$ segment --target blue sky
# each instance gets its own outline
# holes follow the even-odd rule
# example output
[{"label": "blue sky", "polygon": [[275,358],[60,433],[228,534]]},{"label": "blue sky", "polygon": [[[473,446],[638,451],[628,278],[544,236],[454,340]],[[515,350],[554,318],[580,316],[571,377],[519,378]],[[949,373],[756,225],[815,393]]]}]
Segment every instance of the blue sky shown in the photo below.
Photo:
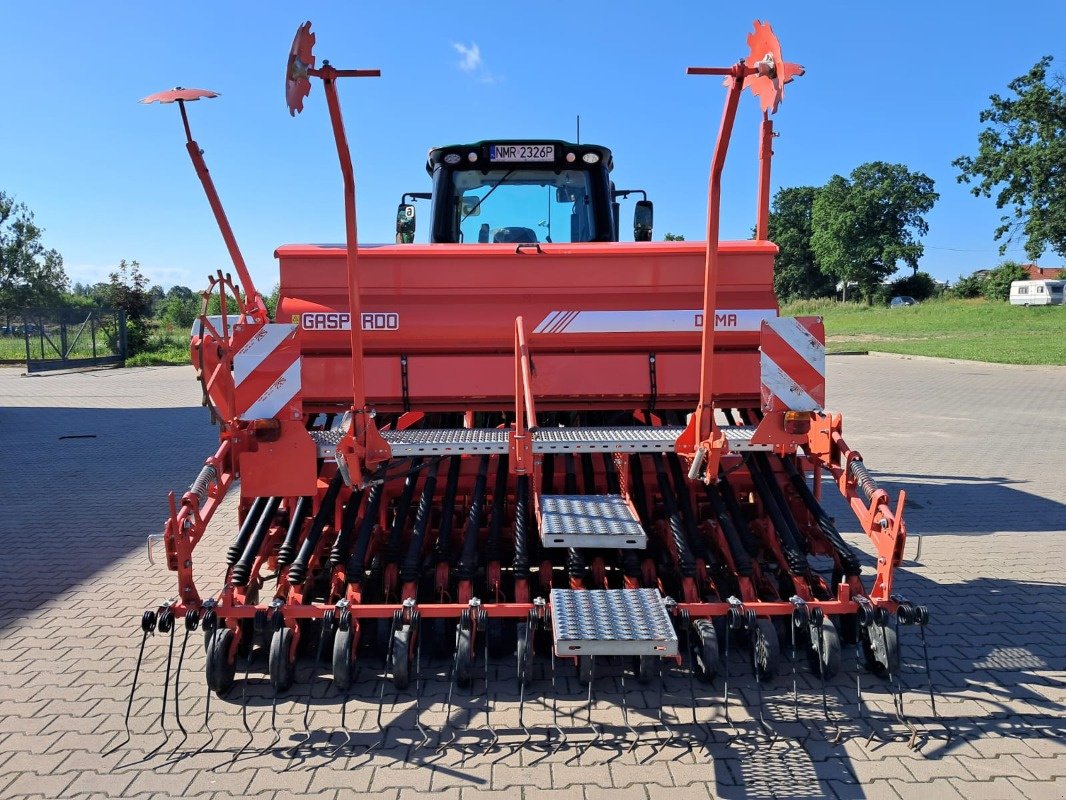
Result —
[{"label": "blue sky", "polygon": [[[786,59],[804,64],[808,73],[789,86],[776,123],[773,187],[818,184],[872,159],[903,163],[934,178],[941,198],[931,215],[922,268],[945,280],[1000,261],[992,234],[1001,212],[957,183],[951,159],[976,152],[979,111],[1044,54],[1056,56],[1055,70],[1066,74],[1066,3],[1047,1],[1014,6],[984,2],[748,3],[739,11],[718,3],[300,3],[1,2],[9,82],[0,134],[0,188],[29,205],[75,281],[100,281],[120,259],[137,259],[153,282],[201,287],[207,273],[230,263],[186,154],[176,106],[139,106],[138,98],[177,85],[215,89],[222,97],[190,105],[191,121],[254,277],[265,292],[277,282],[273,248],[281,243],[343,239],[341,182],[321,86],[316,82],[301,117],[290,119],[283,100],[284,63],[296,26],[309,18],[318,37],[315,54],[342,68],[379,67],[383,78],[341,82],[341,96],[356,166],[361,241],[392,241],[396,205],[404,191],[429,191],[424,158],[430,146],[495,137],[571,138],[580,113],[582,140],[612,147],[617,185],[646,189],[656,205],[656,240],[669,231],[697,240],[705,228],[707,170],[725,91],[717,79],[684,76],[686,65],[728,65],[747,53],[745,38],[756,18],[772,22]],[[746,94],[727,163],[723,238],[747,238],[754,222],[757,102]],[[1059,266],[1061,259],[1048,252],[1040,263]],[[1006,256],[1025,259],[1019,243]]]}]

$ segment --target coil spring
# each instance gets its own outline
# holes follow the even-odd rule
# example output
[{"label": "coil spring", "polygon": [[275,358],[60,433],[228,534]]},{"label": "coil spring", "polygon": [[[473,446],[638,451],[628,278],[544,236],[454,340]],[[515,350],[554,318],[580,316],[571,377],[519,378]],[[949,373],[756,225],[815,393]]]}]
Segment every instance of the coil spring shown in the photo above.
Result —
[{"label": "coil spring", "polygon": [[196,495],[201,507],[206,502],[209,486],[217,480],[217,471],[213,465],[207,464],[201,470],[197,477],[189,487],[189,491]]},{"label": "coil spring", "polygon": [[861,460],[854,460],[850,462],[849,469],[852,475],[866,496],[868,500],[872,499],[873,494],[880,489],[876,481],[871,475]]}]

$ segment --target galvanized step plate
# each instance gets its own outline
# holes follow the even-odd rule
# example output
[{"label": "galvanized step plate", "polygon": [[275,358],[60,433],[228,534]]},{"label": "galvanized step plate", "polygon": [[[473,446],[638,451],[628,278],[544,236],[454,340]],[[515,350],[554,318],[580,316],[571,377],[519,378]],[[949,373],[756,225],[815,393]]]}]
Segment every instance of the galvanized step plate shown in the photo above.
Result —
[{"label": "galvanized step plate", "polygon": [[755,451],[769,451],[773,449],[772,445],[766,444],[752,444],[751,440],[756,429],[754,425],[741,425],[739,426],[722,426],[720,429],[725,437],[729,450],[734,452]]},{"label": "galvanized step plate", "polygon": [[[676,440],[685,429],[678,426],[640,427],[619,427],[560,427],[540,428],[531,432],[532,448],[537,453],[673,453]],[[381,435],[390,446],[394,457],[406,457],[432,455],[500,455],[508,453],[509,431],[501,428],[455,429],[417,428],[397,431],[385,430]],[[755,426],[722,426],[722,430],[731,451],[772,450],[771,445],[751,445]],[[310,432],[317,445],[319,458],[332,457],[343,432],[338,427],[331,430]]]},{"label": "galvanized step plate", "polygon": [[644,427],[628,426],[608,427],[551,427],[539,428],[532,434],[532,446],[535,453],[589,453],[598,452],[639,453],[643,452],[658,453],[674,452],[676,440],[685,429],[678,426]]},{"label": "galvanized step plate", "polygon": [[551,614],[555,652],[557,656],[651,656],[672,657],[678,654],[678,640],[664,602],[657,589],[577,590],[553,589],[551,593]]},{"label": "galvanized step plate", "polygon": [[404,430],[383,431],[382,436],[390,446],[394,457],[426,455],[458,455],[462,454],[481,455],[504,454],[508,452],[509,435],[507,430],[495,428],[457,429],[440,429],[417,428]]},{"label": "galvanized step plate", "polygon": [[312,430],[308,432],[316,445],[318,458],[333,458],[335,455],[336,447],[345,433],[339,426],[328,430]]},{"label": "galvanized step plate", "polygon": [[647,541],[647,536],[639,521],[623,497],[618,495],[541,495],[540,500],[540,530],[543,547],[634,549],[645,549]]}]

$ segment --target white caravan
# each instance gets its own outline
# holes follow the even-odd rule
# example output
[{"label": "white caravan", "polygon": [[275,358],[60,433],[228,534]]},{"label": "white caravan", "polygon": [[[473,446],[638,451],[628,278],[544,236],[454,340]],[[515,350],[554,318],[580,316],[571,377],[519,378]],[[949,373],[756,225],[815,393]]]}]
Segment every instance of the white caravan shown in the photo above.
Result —
[{"label": "white caravan", "polygon": [[1066,280],[1023,280],[1011,282],[1009,300],[1011,305],[1060,305],[1064,303],[1064,287],[1066,287]]}]

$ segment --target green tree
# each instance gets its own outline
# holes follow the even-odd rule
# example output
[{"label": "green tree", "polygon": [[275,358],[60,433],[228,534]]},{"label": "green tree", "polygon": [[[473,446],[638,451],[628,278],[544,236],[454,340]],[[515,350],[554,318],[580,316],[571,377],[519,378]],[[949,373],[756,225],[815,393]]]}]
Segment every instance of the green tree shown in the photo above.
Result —
[{"label": "green tree", "polygon": [[684,235],[667,232],[664,237],[664,241],[684,241],[685,239]]},{"label": "green tree", "polygon": [[798,298],[806,299],[832,296],[834,292],[834,281],[820,270],[811,246],[813,204],[818,190],[815,186],[781,188],[774,196],[769,217],[769,239],[777,244],[779,253],[775,260],[774,273],[774,290],[780,302]]},{"label": "green tree", "polygon": [[184,330],[190,329],[194,321],[198,317],[200,310],[200,302],[195,298],[184,299],[178,296],[172,296],[163,300],[157,312],[157,316],[160,322]]},{"label": "green tree", "polygon": [[110,273],[108,283],[94,286],[94,293],[103,306],[125,311],[127,322],[127,344],[129,355],[134,355],[146,349],[149,341],[149,325],[148,318],[151,314],[153,302],[149,289],[149,280],[140,272],[139,263],[135,260],[128,262],[123,259],[115,270]]},{"label": "green tree", "polygon": [[35,224],[33,214],[24,204],[15,202],[13,198],[0,191],[0,313],[8,320],[27,306],[41,306],[57,303],[69,284],[61,256],[55,249],[46,249],[40,240],[44,231]]},{"label": "green tree", "polygon": [[976,298],[982,295],[984,287],[984,283],[983,279],[976,275],[960,276],[959,278],[951,289],[951,293],[955,296],[961,298]]},{"label": "green tree", "polygon": [[881,162],[871,162],[858,166],[847,179],[835,174],[818,193],[813,202],[811,248],[823,272],[846,285],[853,281],[869,303],[882,280],[895,272],[900,260],[915,271],[924,248],[918,238],[929,231],[924,217],[940,196],[934,191],[934,181],[923,173],[909,171],[904,165]]},{"label": "green tree", "polygon": [[1024,233],[1026,254],[1035,262],[1048,247],[1061,256],[1066,257],[1066,150],[1066,92],[1062,78],[1047,79],[1053,57],[1045,56],[1026,73],[1007,84],[1013,95],[1005,98],[996,94],[990,95],[991,107],[981,112],[979,122],[991,124],[979,134],[977,157],[962,156],[951,163],[960,170],[959,183],[974,183],[971,191],[974,196],[990,197],[996,189],[996,208],[1013,207],[1011,213],[1004,215],[994,235],[996,240],[1005,239],[1000,248],[1001,255],[1019,232]]},{"label": "green tree", "polygon": [[176,296],[183,300],[189,300],[196,297],[195,293],[188,287],[180,285],[174,285],[166,293],[166,298],[169,299]]},{"label": "green tree", "polygon": [[938,290],[937,283],[929,273],[918,271],[912,275],[903,277],[892,282],[887,288],[886,294],[889,299],[896,296],[909,296],[921,302],[937,294]]},{"label": "green tree", "polygon": [[986,299],[1004,301],[1009,300],[1010,286],[1011,282],[1018,280],[1025,280],[1029,278],[1028,272],[1016,262],[1010,261],[1005,261],[989,272],[983,282],[982,292]]},{"label": "green tree", "polygon": [[100,293],[102,302],[109,307],[125,311],[128,321],[140,320],[150,315],[153,300],[149,290],[149,280],[140,272],[139,263],[135,260],[128,262],[123,259],[115,270],[110,273],[108,283],[100,285]]}]

